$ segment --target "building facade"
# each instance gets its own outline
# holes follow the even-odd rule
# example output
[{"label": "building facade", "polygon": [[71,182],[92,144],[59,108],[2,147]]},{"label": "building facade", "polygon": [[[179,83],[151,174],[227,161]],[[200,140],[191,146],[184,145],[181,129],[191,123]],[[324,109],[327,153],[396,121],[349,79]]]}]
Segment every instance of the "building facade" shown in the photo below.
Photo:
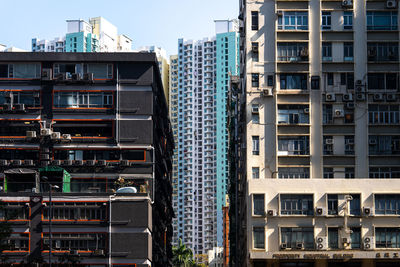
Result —
[{"label": "building facade", "polygon": [[81,19],[71,20],[67,20],[67,32],[65,36],[55,38],[54,40],[50,40],[34,38],[32,40],[32,52],[132,52],[132,40],[127,36],[122,34],[118,36],[117,29],[118,28],[102,17],[89,18],[89,22]]},{"label": "building facade", "polygon": [[398,266],[400,249],[398,238],[397,200],[400,195],[398,179],[385,180],[391,178],[400,178],[399,137],[400,130],[399,111],[399,16],[398,1],[369,1],[359,0],[327,1],[323,0],[295,1],[276,1],[240,2],[241,31],[246,36],[241,46],[243,72],[241,76],[246,93],[247,193],[244,197],[247,204],[247,265],[255,266]]},{"label": "building facade", "polygon": [[173,174],[174,194],[174,209],[177,217],[174,221],[174,241],[177,242],[179,238],[197,254],[204,255],[215,246],[222,246],[223,228],[223,220],[222,207],[225,203],[225,199],[227,187],[228,167],[226,156],[227,145],[226,102],[230,73],[236,73],[238,69],[238,33],[227,30],[218,33],[215,37],[197,41],[178,39],[178,55],[171,57],[170,86],[170,107],[172,124],[176,145],[175,149]]},{"label": "building facade", "polygon": [[1,191],[0,198],[6,208],[1,213],[2,220],[10,220],[13,232],[2,255],[7,257],[7,263],[21,263],[47,262],[68,264],[77,263],[87,266],[172,266],[172,219],[173,215],[171,175],[172,167],[173,138],[157,60],[154,54],[132,53],[0,53],[0,99],[1,103],[0,168]]}]

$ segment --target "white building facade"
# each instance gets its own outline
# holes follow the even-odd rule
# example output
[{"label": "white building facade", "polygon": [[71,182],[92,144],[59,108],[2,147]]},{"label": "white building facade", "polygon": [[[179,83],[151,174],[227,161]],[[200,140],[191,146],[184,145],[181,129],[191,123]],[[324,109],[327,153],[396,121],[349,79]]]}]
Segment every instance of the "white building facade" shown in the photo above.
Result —
[{"label": "white building facade", "polygon": [[246,108],[247,176],[245,200],[247,204],[246,228],[247,232],[247,266],[274,266],[331,267],[335,266],[370,267],[398,266],[400,254],[400,236],[398,215],[400,211],[400,180],[391,178],[400,178],[400,161],[399,28],[399,16],[398,1],[368,1],[360,0],[346,1],[320,0],[298,1],[277,0],[273,1],[240,1],[241,31],[245,37],[241,47],[242,57],[242,85],[246,90]]}]

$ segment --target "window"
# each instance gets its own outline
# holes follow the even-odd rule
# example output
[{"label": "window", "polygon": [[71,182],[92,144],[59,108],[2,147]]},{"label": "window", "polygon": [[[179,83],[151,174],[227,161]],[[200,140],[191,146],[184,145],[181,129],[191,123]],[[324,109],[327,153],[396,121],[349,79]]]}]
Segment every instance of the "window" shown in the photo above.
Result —
[{"label": "window", "polygon": [[400,167],[370,167],[369,170],[369,177],[372,178],[400,178]]},{"label": "window", "polygon": [[259,155],[259,136],[252,136],[252,154],[255,155]]},{"label": "window", "polygon": [[283,12],[282,16],[278,16],[278,30],[308,30],[308,12],[303,12],[296,11],[292,12]]},{"label": "window", "polygon": [[299,61],[307,61],[308,59],[308,44],[306,43],[288,43],[280,42],[277,44],[278,54],[278,61],[288,61],[292,62]]},{"label": "window", "polygon": [[252,87],[259,87],[259,74],[257,73],[252,73]]},{"label": "window", "polygon": [[[100,250],[100,249],[104,250],[106,246],[106,233],[52,233],[52,249],[56,251],[69,251],[73,250],[92,251]],[[49,236],[46,232],[43,235],[43,250],[49,250]]]},{"label": "window", "polygon": [[338,249],[339,247],[339,239],[338,228],[329,227],[328,230],[328,247],[331,249]]},{"label": "window", "polygon": [[[106,206],[103,205],[103,203],[78,203],[68,202],[62,203],[56,202],[58,203],[53,204],[52,211],[52,220],[83,220],[88,221],[93,220],[97,221],[98,220],[106,220]],[[49,209],[46,207],[43,212],[43,218],[48,221],[49,218]]]},{"label": "window", "polygon": [[345,136],[345,154],[348,155],[354,155],[354,136]]},{"label": "window", "polygon": [[368,73],[368,90],[397,90],[398,86],[397,77],[398,77],[397,73]]},{"label": "window", "polygon": [[350,202],[350,215],[354,215],[358,216],[361,215],[361,208],[360,195],[358,194],[353,194],[351,195],[352,199]]},{"label": "window", "polygon": [[333,123],[333,109],[331,104],[324,104],[323,107],[323,123],[325,124],[329,124]]},{"label": "window", "polygon": [[293,90],[291,89],[298,90],[307,90],[307,75],[305,74],[281,74],[280,77],[280,89],[283,90],[288,89]]},{"label": "window", "polygon": [[284,156],[291,155],[309,155],[309,136],[279,136],[278,139],[278,155]]},{"label": "window", "polygon": [[113,92],[71,92],[55,91],[54,94],[54,107],[59,108],[111,108],[113,104]]},{"label": "window", "polygon": [[346,89],[350,90],[354,89],[354,74],[352,73],[341,73],[340,76],[340,81],[341,85],[347,85]]},{"label": "window", "polygon": [[29,220],[29,207],[24,204],[26,203],[20,202],[3,202],[3,206],[0,210],[0,220]]},{"label": "window", "polygon": [[353,15],[351,11],[344,11],[343,14],[343,29],[347,30],[351,30],[353,26]]},{"label": "window", "polygon": [[328,206],[328,215],[338,215],[338,195],[336,194],[328,194],[327,204]]},{"label": "window", "polygon": [[280,104],[279,106],[278,104],[278,124],[308,124],[309,122],[309,110],[308,105],[284,105]]},{"label": "window", "polygon": [[327,73],[327,85],[329,86],[333,86],[334,84],[334,74],[332,73]]},{"label": "window", "polygon": [[321,29],[324,30],[330,30],[331,28],[331,12],[322,11],[324,12],[322,12],[322,16]]},{"label": "window", "polygon": [[369,154],[372,155],[396,155],[400,154],[400,136],[393,136],[381,135],[383,136],[370,135],[369,138]]},{"label": "window", "polygon": [[314,229],[311,227],[282,227],[281,230],[281,244],[286,244],[286,247],[296,249],[300,248],[309,249],[313,249],[314,247]]},{"label": "window", "polygon": [[351,179],[355,178],[355,176],[354,171],[355,171],[353,167],[346,167],[345,170],[345,178],[347,179]]},{"label": "window", "polygon": [[323,177],[326,179],[333,179],[334,177],[334,169],[330,167],[324,167],[323,170]]},{"label": "window", "polygon": [[20,251],[29,251],[29,233],[16,233],[12,232],[9,237],[8,235],[6,242],[2,245],[2,250],[7,251],[15,251],[13,252]]},{"label": "window", "polygon": [[367,47],[368,51],[368,61],[398,61],[399,59],[399,48],[398,43],[391,42],[379,43],[374,43],[368,42]]},{"label": "window", "polygon": [[258,62],[259,60],[259,43],[257,42],[253,42],[251,43],[252,45],[252,49],[251,53],[253,62]]},{"label": "window", "polygon": [[254,30],[258,30],[259,28],[259,15],[258,11],[251,11],[251,29]]},{"label": "window", "polygon": [[278,178],[283,179],[297,179],[310,178],[309,168],[305,167],[279,167],[278,170]]},{"label": "window", "polygon": [[0,64],[0,79],[31,79],[40,78],[41,76],[41,67],[40,63],[12,63],[8,64]]},{"label": "window", "polygon": [[323,42],[322,45],[322,61],[332,61],[332,43],[328,42]]},{"label": "window", "polygon": [[256,215],[264,215],[265,211],[264,206],[264,194],[253,194],[253,214]]},{"label": "window", "polygon": [[281,209],[280,214],[283,215],[313,215],[313,195],[297,195],[285,194],[281,194],[280,197],[280,207]]},{"label": "window", "polygon": [[333,136],[323,136],[323,149],[324,155],[332,155],[333,153]]},{"label": "window", "polygon": [[345,42],[343,48],[344,46],[344,61],[353,61],[354,57],[353,52],[353,43],[349,42]]},{"label": "window", "polygon": [[377,228],[379,227],[375,228],[376,248],[400,248],[400,229],[396,227],[397,228]]},{"label": "window", "polygon": [[350,238],[351,244],[350,242],[351,248],[352,249],[360,249],[361,247],[361,228],[359,227],[351,227],[350,229],[351,231]]},{"label": "window", "polygon": [[252,177],[253,179],[257,179],[261,178],[259,176],[259,167],[252,167]]},{"label": "window", "polygon": [[372,11],[368,11],[367,14],[367,30],[397,30],[398,28],[397,17],[397,13],[396,11],[388,12]]},{"label": "window", "polygon": [[265,247],[265,234],[264,232],[265,228],[263,227],[253,227],[253,235],[254,241],[253,245],[255,249],[264,249]]},{"label": "window", "polygon": [[399,215],[400,213],[400,195],[390,194],[375,194],[375,214],[386,215]]}]

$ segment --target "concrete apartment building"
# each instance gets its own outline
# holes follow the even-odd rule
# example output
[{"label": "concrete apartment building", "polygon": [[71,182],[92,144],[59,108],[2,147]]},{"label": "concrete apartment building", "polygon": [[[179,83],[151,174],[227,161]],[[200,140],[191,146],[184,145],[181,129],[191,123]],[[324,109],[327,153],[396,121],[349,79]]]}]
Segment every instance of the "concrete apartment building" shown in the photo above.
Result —
[{"label": "concrete apartment building", "polygon": [[247,240],[243,235],[239,246],[247,248],[244,261],[236,266],[279,266],[326,267],[337,266],[368,267],[399,266],[400,244],[399,218],[400,210],[400,179],[400,163],[399,26],[399,2],[395,0],[370,0],[248,1],[240,0],[241,33],[244,37],[241,44],[241,86],[246,93],[246,139],[247,149],[245,193],[242,198],[248,204],[240,209],[245,212],[242,226],[247,232]]},{"label": "concrete apartment building", "polygon": [[237,74],[239,62],[238,56],[239,36],[232,25],[237,24],[233,21],[217,21],[216,36],[198,41],[179,39],[178,44],[178,56],[171,56],[169,106],[174,137],[176,142],[173,164],[173,201],[176,218],[174,218],[174,242],[178,243],[179,237],[197,255],[206,256],[208,251],[223,245],[223,217],[222,208],[225,204],[227,189],[228,166],[227,153],[228,143],[226,119],[227,114],[226,101],[229,84],[229,73]]},{"label": "concrete apartment building", "polygon": [[102,17],[97,17],[93,18],[90,18],[88,22],[82,19],[67,20],[67,33],[63,36],[50,40],[34,38],[32,40],[32,52],[132,52],[132,40],[127,36],[123,34],[119,35],[117,27]]},{"label": "concrete apartment building", "polygon": [[[83,266],[161,266],[172,266],[172,166],[173,138],[161,79],[155,54],[144,53],[0,53],[0,180],[1,186],[0,199],[5,206],[0,215],[3,221],[10,215],[13,232],[2,255],[8,257],[7,263],[29,263],[40,262],[56,264],[77,262]],[[115,192],[122,187],[131,193]]]}]

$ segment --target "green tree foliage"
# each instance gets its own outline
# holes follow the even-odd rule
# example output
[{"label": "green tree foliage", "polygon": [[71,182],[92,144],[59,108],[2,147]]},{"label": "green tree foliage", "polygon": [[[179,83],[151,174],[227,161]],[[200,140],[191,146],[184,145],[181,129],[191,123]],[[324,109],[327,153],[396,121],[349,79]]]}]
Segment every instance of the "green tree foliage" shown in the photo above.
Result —
[{"label": "green tree foliage", "polygon": [[191,267],[196,266],[196,265],[193,260],[193,255],[192,251],[183,244],[181,239],[179,239],[179,243],[178,246],[173,246],[172,250],[173,252],[173,261],[174,267]]}]

